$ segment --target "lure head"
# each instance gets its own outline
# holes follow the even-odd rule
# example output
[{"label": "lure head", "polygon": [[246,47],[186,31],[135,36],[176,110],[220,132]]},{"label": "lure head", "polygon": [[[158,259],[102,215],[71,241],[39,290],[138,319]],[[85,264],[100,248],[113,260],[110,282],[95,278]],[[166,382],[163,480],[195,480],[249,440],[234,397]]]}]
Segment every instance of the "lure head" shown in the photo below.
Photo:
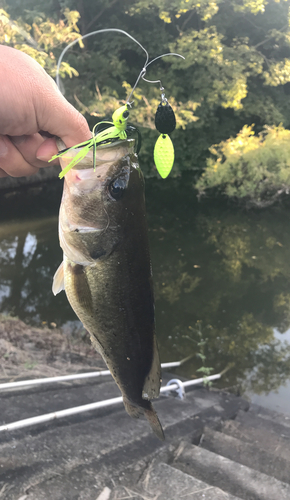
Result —
[{"label": "lure head", "polygon": [[112,116],[112,120],[114,125],[118,130],[123,131],[125,130],[127,125],[127,121],[129,116],[128,104],[125,104],[125,105],[119,108],[114,112]]}]

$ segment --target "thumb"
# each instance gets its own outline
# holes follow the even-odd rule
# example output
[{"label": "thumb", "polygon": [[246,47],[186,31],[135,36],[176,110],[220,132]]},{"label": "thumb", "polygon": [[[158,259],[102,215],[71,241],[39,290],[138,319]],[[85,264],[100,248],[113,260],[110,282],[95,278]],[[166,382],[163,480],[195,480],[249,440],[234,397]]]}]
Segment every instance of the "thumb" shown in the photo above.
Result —
[{"label": "thumb", "polygon": [[60,137],[68,148],[70,147],[90,139],[91,137],[91,133],[87,121],[64,97],[60,92],[56,85],[52,85],[49,89],[45,88],[45,98],[43,98],[41,107],[39,110],[37,105],[40,101],[35,102],[35,105],[39,128],[48,132],[52,135]]}]

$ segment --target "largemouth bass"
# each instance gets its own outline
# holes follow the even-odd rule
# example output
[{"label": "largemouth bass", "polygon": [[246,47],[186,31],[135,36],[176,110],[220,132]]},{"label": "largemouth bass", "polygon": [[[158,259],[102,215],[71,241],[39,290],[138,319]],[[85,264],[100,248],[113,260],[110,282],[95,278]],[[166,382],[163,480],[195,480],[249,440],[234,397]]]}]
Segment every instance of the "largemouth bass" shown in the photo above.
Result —
[{"label": "largemouth bass", "polygon": [[[95,172],[93,168],[92,152],[66,174],[59,218],[59,231],[60,245],[64,253],[64,258],[54,277],[53,291],[55,295],[64,289],[71,306],[90,334],[93,345],[101,354],[122,393],[125,408],[130,416],[137,417],[141,414],[145,415],[158,438],[164,440],[162,427],[150,400],[159,396],[161,380],[161,371],[155,331],[153,288],[145,209],[144,180],[133,148],[134,140],[123,140],[108,146],[97,148],[96,167]],[[77,150],[70,150],[61,159],[62,169],[68,164]]]}]

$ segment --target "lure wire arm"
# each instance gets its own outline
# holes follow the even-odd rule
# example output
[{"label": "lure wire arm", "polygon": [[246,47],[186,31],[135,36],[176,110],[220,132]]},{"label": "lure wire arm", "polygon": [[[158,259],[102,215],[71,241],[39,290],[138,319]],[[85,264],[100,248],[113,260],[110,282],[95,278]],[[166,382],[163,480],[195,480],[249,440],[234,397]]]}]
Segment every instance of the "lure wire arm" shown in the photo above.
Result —
[{"label": "lure wire arm", "polygon": [[159,83],[160,85],[160,90],[164,90],[163,86],[162,85],[161,80],[149,80],[145,78],[145,75],[147,71],[148,66],[157,60],[164,57],[171,56],[176,56],[185,59],[185,57],[177,53],[168,53],[158,56],[149,62],[147,60],[136,81],[129,96],[127,100],[127,104],[130,104],[130,99],[140,80],[141,79],[146,82],[154,84],[155,83]]},{"label": "lure wire arm", "polygon": [[159,83],[162,88],[161,80],[149,80],[144,78],[147,70],[148,66],[157,60],[164,57],[171,56],[176,56],[185,59],[184,56],[177,53],[167,53],[156,57],[149,62],[149,54],[142,44],[127,32],[123,30],[116,28],[107,28],[105,29],[97,30],[86,34],[79,37],[70,43],[64,48],[59,57],[56,72],[56,83],[60,91],[60,77],[59,73],[61,64],[64,56],[69,49],[74,45],[80,41],[97,34],[108,32],[115,32],[120,33],[125,35],[135,42],[146,54],[146,60],[144,66],[139,74],[131,92],[126,102],[126,104],[130,105],[130,100],[141,78],[145,81],[149,83]]},{"label": "lure wire arm", "polygon": [[145,81],[144,76],[146,73],[146,63],[145,65],[142,69],[131,91],[131,92],[128,97],[126,103],[129,105],[131,105],[133,101],[130,104],[130,100],[141,78]]},{"label": "lure wire arm", "polygon": [[116,32],[121,33],[125,35],[138,44],[141,49],[145,52],[146,56],[146,61],[144,66],[145,68],[149,60],[149,55],[147,51],[142,45],[141,43],[128,33],[125,31],[120,29],[114,28],[107,28],[105,29],[97,30],[86,34],[79,37],[70,43],[64,48],[59,57],[56,72],[56,83],[59,89],[60,89],[60,79],[59,74],[60,68],[63,58],[65,54],[70,48],[81,40],[83,40],[89,37],[100,33],[111,32]]}]

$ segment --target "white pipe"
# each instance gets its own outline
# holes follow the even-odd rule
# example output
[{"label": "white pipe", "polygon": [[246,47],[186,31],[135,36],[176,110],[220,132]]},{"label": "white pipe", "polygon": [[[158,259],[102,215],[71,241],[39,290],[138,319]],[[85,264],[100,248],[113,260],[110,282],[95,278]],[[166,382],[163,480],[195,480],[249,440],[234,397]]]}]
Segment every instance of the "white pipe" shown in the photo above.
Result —
[{"label": "white pipe", "polygon": [[78,379],[97,377],[110,375],[110,370],[105,370],[103,371],[97,371],[78,374],[64,375],[66,376],[51,377],[36,379],[20,381],[17,382],[5,383],[0,384],[0,389],[8,389],[28,386],[60,382],[73,380]]},{"label": "white pipe", "polygon": [[[217,374],[204,377],[198,379],[190,380],[183,382],[182,383],[183,387],[188,387],[192,385],[197,385],[204,382],[205,380],[207,381],[211,381],[216,380],[221,378],[222,374],[222,373],[218,374]],[[161,393],[165,391],[162,391],[163,388],[161,388]]]},{"label": "white pipe", "polygon": [[14,422],[10,424],[5,424],[0,427],[0,431],[20,429],[31,425],[35,425],[57,419],[64,418],[64,417],[100,408],[120,403],[124,400],[121,396],[116,398],[114,398],[98,402],[80,406],[67,409],[38,416],[25,419]]},{"label": "white pipe", "polygon": [[[121,403],[124,399],[122,397],[118,397],[110,399],[76,407],[70,408],[63,410],[42,415],[21,420],[0,426],[0,432],[5,431],[9,431],[43,423],[73,415]],[[186,387],[199,384],[205,381],[203,377],[198,379],[190,380],[182,383],[183,386]],[[173,384],[169,386],[161,387],[160,393],[177,390],[179,388],[178,384]],[[207,380],[215,380],[220,378],[222,374],[217,374],[206,377]]]},{"label": "white pipe", "polygon": [[162,368],[166,368],[177,367],[184,363],[183,359],[182,361],[174,362],[162,363],[161,366]]},{"label": "white pipe", "polygon": [[[84,373],[67,375],[63,376],[42,378],[8,383],[4,383],[0,384],[0,390],[25,387],[28,386],[40,385],[41,384],[55,383],[80,379],[97,377],[102,376],[106,376],[110,375],[110,370],[105,370],[103,371],[97,371]],[[177,367],[181,365],[183,361],[177,362],[165,363],[161,364],[161,368]]]}]

